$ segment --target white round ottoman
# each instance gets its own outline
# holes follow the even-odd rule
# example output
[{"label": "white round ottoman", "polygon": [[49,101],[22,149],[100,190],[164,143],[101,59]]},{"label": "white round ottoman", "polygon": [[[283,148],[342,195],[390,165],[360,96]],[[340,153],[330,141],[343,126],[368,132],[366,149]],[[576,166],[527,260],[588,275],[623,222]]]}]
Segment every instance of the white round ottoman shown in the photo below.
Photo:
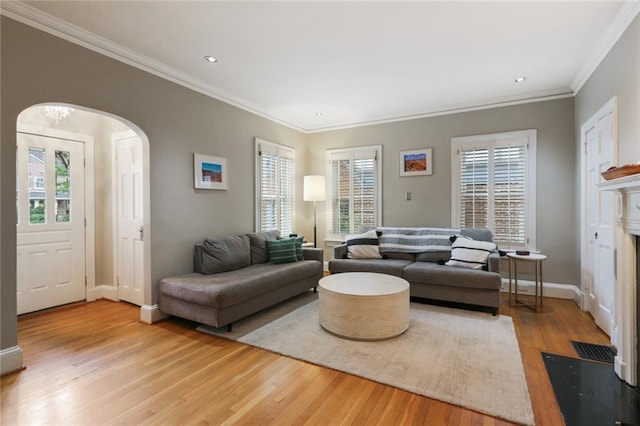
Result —
[{"label": "white round ottoman", "polygon": [[409,283],[404,279],[391,275],[363,272],[351,272],[326,276],[319,281],[319,313],[320,325],[326,330],[338,336],[360,340],[379,340],[394,337],[408,330],[410,317]]}]

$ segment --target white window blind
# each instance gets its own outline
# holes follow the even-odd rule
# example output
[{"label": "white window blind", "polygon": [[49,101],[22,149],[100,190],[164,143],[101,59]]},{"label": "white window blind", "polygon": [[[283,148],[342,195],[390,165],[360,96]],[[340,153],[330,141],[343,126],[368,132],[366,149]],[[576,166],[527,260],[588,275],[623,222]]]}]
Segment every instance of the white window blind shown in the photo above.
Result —
[{"label": "white window blind", "polygon": [[256,227],[257,232],[278,229],[281,235],[288,235],[294,231],[293,219],[294,215],[294,149],[258,139],[256,139],[256,192],[257,196]]},{"label": "white window blind", "polygon": [[490,228],[493,232],[496,243],[503,249],[535,248],[535,153],[536,131],[527,131],[457,138],[452,139],[453,159],[453,191],[452,222],[454,226],[464,228]]},{"label": "white window blind", "polygon": [[380,225],[381,220],[379,196],[380,192],[381,148],[377,146],[353,149],[327,151],[328,165],[328,197],[327,210],[329,239],[341,239],[346,235],[356,233],[361,227],[374,227]]}]

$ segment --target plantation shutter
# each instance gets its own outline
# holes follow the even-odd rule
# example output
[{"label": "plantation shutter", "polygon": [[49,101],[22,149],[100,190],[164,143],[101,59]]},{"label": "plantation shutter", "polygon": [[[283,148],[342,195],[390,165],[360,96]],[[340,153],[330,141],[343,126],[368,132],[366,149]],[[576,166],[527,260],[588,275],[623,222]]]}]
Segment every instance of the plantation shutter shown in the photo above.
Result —
[{"label": "plantation shutter", "polygon": [[492,230],[495,242],[504,249],[514,249],[526,247],[529,243],[528,238],[529,227],[528,223],[531,219],[528,213],[529,178],[527,174],[528,166],[528,137],[517,137],[476,142],[469,146],[459,144],[458,226],[462,228],[488,228]]},{"label": "plantation shutter", "polygon": [[293,199],[294,189],[293,185],[294,179],[294,150],[271,144],[260,143],[258,147],[258,174],[259,178],[257,188],[259,206],[257,232],[278,229],[281,235],[288,235],[293,232],[293,211],[294,203]]},{"label": "plantation shutter", "polygon": [[333,235],[342,236],[355,233],[362,227],[374,227],[378,225],[377,208],[377,160],[376,149],[367,148],[349,151],[329,152],[329,198],[330,226],[329,233]]},{"label": "plantation shutter", "polygon": [[460,155],[460,214],[459,221],[461,228],[487,228],[489,217],[488,205],[489,201],[489,150],[472,148],[467,150],[461,150]]},{"label": "plantation shutter", "polygon": [[508,243],[510,247],[522,246],[526,245],[526,145],[514,145],[496,146],[494,150],[493,192],[494,196],[493,204],[494,208],[494,222],[493,231],[496,242]]}]

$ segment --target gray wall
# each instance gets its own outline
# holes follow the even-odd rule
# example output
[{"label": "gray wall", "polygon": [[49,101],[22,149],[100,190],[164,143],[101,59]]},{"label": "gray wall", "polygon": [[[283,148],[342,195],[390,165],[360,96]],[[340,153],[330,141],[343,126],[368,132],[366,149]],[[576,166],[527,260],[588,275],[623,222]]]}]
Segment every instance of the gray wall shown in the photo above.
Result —
[{"label": "gray wall", "polygon": [[[574,153],[573,98],[555,100],[491,109],[314,134],[310,136],[312,149],[311,172],[324,173],[324,150],[332,148],[383,144],[383,226],[451,226],[451,138],[455,137],[530,129],[537,129],[537,248],[550,257],[545,263],[545,281],[559,283],[579,285],[579,251],[575,212],[575,195],[576,190]],[[433,176],[399,177],[399,151],[418,148],[433,148]],[[325,235],[324,220],[319,220],[319,235]],[[404,192],[412,192],[412,201],[405,201]]]},{"label": "gray wall", "polygon": [[618,165],[640,162],[640,15],[638,15],[578,93],[575,99],[576,149],[578,162],[581,158],[580,137],[580,127],[616,94],[618,98]]},{"label": "gray wall", "polygon": [[[1,281],[0,285],[1,327],[0,348],[8,348],[17,345],[16,323],[16,283],[15,194],[15,146],[16,120],[21,111],[35,104],[46,102],[60,102],[78,105],[126,118],[141,128],[149,138],[151,192],[150,196],[153,302],[157,302],[157,281],[165,276],[192,271],[192,245],[204,237],[252,231],[254,227],[254,136],[296,148],[298,157],[304,159],[306,135],[93,52],[2,16],[1,24],[1,119],[1,204],[8,209],[1,215]],[[229,169],[229,191],[193,190],[193,156],[194,152],[226,157]],[[301,219],[309,215],[312,207],[302,201],[302,180],[305,162],[296,162],[298,208]]]}]

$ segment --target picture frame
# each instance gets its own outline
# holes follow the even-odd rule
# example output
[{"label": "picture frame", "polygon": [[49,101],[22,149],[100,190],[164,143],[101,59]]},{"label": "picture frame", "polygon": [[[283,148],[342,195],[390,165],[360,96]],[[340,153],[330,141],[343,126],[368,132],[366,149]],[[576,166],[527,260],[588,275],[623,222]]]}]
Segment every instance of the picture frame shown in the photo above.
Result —
[{"label": "picture frame", "polygon": [[225,158],[194,153],[194,185],[195,189],[203,189],[224,190],[228,190],[227,166],[227,162]]},{"label": "picture frame", "polygon": [[400,176],[410,176],[431,175],[433,174],[432,167],[432,163],[433,157],[431,148],[414,150],[401,151],[399,156]]}]

